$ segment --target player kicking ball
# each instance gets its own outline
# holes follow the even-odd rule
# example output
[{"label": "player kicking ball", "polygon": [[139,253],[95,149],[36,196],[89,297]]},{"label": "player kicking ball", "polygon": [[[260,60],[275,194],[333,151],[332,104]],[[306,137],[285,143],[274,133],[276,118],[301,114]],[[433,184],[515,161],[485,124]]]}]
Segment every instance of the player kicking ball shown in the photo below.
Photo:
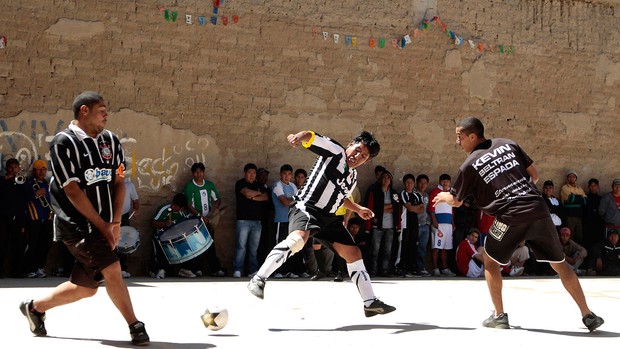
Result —
[{"label": "player kicking ball", "polygon": [[356,212],[363,220],[371,219],[374,215],[372,211],[349,200],[349,195],[357,185],[357,167],[363,164],[369,159],[377,156],[380,150],[380,145],[371,133],[364,131],[352,140],[346,148],[327,137],[322,136],[312,131],[303,131],[288,135],[287,140],[293,148],[301,145],[319,155],[306,182],[294,197],[295,203],[289,207],[289,236],[274,247],[259,270],[247,286],[250,292],[258,298],[263,299],[266,279],[292,255],[302,250],[307,240],[311,237],[334,251],[347,261],[347,267],[352,283],[356,285],[364,303],[364,312],[366,317],[390,313],[397,308],[386,304],[376,298],[367,272],[362,259],[362,255],[353,238],[343,224],[343,217],[335,214],[339,207],[343,206],[347,209]]}]

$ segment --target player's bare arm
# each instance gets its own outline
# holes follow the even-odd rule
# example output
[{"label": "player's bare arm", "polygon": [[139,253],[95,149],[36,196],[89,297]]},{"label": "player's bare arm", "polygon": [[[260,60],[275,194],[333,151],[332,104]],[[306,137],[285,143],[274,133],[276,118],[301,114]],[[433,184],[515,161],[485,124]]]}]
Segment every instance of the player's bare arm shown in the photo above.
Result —
[{"label": "player's bare arm", "polygon": [[291,145],[292,147],[296,147],[303,142],[307,142],[312,137],[312,133],[309,131],[301,131],[296,134],[290,134],[287,136],[287,140]]},{"label": "player's bare arm", "polygon": [[362,219],[366,220],[370,219],[374,217],[374,213],[371,210],[356,203],[347,198],[344,201],[343,206],[348,210],[350,210],[356,212]]},{"label": "player's bare arm", "polygon": [[459,207],[461,206],[463,202],[457,199],[449,192],[439,192],[433,199],[433,207],[435,207],[438,203],[443,202],[444,202],[454,207]]},{"label": "player's bare arm", "polygon": [[539,176],[536,168],[532,165],[530,165],[530,166],[526,168],[526,170],[530,177],[530,181],[534,184],[535,184],[538,182],[539,178]]}]

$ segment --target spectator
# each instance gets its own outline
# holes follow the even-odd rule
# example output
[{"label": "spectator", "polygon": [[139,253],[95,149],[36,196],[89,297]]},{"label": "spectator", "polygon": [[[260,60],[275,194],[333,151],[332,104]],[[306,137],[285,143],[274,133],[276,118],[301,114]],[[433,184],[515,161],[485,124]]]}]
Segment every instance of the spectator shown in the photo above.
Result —
[{"label": "spectator", "polygon": [[598,275],[613,276],[620,276],[620,248],[618,231],[615,229],[609,229],[606,243],[602,247],[596,259],[596,271]]},{"label": "spectator", "polygon": [[484,275],[484,261],[483,259],[484,247],[476,245],[480,236],[478,228],[471,228],[465,239],[463,239],[456,249],[456,262],[459,272],[464,276],[472,278],[480,277]]},{"label": "spectator", "polygon": [[254,163],[249,163],[244,166],[244,177],[236,182],[235,189],[237,208],[236,237],[236,247],[233,265],[233,277],[240,278],[243,270],[246,256],[246,249],[249,261],[248,274],[252,278],[258,269],[257,251],[260,240],[262,226],[261,221],[262,204],[268,200],[267,190],[256,181],[257,167]]},{"label": "spectator", "polygon": [[216,226],[220,216],[222,207],[222,201],[216,188],[214,183],[205,178],[205,167],[203,163],[198,162],[193,164],[191,170],[193,179],[185,185],[183,192],[189,202],[187,208],[193,215],[201,217],[206,226],[213,241],[210,247],[194,261],[193,267],[196,271],[199,277],[202,273],[202,268],[205,263],[208,267],[211,275],[217,277],[222,277],[226,275],[217,256],[216,245]]},{"label": "spectator", "polygon": [[576,183],[577,179],[577,173],[573,170],[568,170],[566,177],[567,182],[562,186],[560,195],[564,209],[564,213],[566,217],[565,225],[569,228],[573,235],[573,238],[576,242],[581,243],[583,239],[583,230],[582,221],[583,213],[586,203],[586,195],[582,188]]},{"label": "spectator", "polygon": [[267,194],[267,200],[261,203],[261,235],[257,252],[257,258],[258,264],[261,264],[265,259],[270,250],[275,246],[275,236],[273,235],[274,229],[274,204],[272,200],[272,189],[268,184],[270,172],[265,168],[258,168],[257,170],[256,181],[261,185],[261,190],[265,190]]},{"label": "spectator", "polygon": [[564,227],[560,229],[560,242],[561,242],[566,261],[577,274],[578,275],[582,275],[584,274],[583,270],[579,269],[584,260],[587,255],[587,250],[582,246],[578,244],[571,239],[571,232],[568,227]]},{"label": "spectator", "polygon": [[422,212],[418,214],[418,240],[416,260],[418,274],[423,277],[430,276],[426,269],[426,264],[425,259],[428,247],[428,244],[430,236],[430,228],[431,220],[428,212],[429,196],[426,191],[429,181],[428,175],[421,174],[416,177],[416,188],[413,190],[422,198],[423,208]]},{"label": "spectator", "polygon": [[400,201],[402,205],[401,226],[402,228],[400,250],[400,261],[399,269],[403,276],[421,275],[417,263],[417,258],[419,238],[419,227],[418,214],[422,213],[424,209],[423,198],[415,190],[415,177],[411,174],[406,174],[403,178],[404,189],[400,192]]},{"label": "spectator", "polygon": [[608,234],[609,234],[609,230],[616,230],[620,229],[620,179],[614,179],[611,187],[612,191],[602,196],[600,204],[598,208],[598,212],[600,216],[603,220]]},{"label": "spectator", "polygon": [[[306,243],[303,249],[306,271],[301,275],[304,277],[310,277],[310,274],[316,275],[319,269],[313,246],[313,240],[311,237]],[[295,170],[294,177],[294,183],[298,190],[302,189],[306,181],[307,173],[304,169],[300,168],[300,169]]]},{"label": "spectator", "polygon": [[[583,225],[584,231],[584,238],[583,245],[589,252],[595,245],[603,243],[605,240],[605,224],[598,211],[602,197],[599,194],[599,181],[595,178],[591,178],[588,182],[588,190],[586,206],[585,208]],[[590,259],[589,256],[586,260]]]},{"label": "spectator", "polygon": [[554,183],[550,180],[546,180],[543,185],[543,197],[551,214],[551,218],[556,228],[559,232],[560,227],[565,224],[566,218],[564,214],[564,210],[559,201],[553,194],[554,190]]},{"label": "spectator", "polygon": [[[7,274],[12,277],[19,278],[23,277],[23,261],[26,242],[25,233],[25,223],[27,195],[24,176],[19,175],[20,167],[18,160],[14,158],[11,158],[6,161],[5,172],[5,176],[0,178],[0,278]],[[8,260],[8,270],[4,270]]]},{"label": "spectator", "polygon": [[530,260],[530,250],[525,241],[521,241],[513,253],[510,259],[510,265],[512,266],[511,270],[512,276],[519,276],[527,269],[526,265]]},{"label": "spectator", "polygon": [[49,184],[46,179],[47,171],[47,166],[45,161],[39,159],[34,162],[33,167],[33,175],[24,186],[28,194],[28,201],[27,205],[28,213],[26,217],[27,247],[28,246],[25,257],[25,267],[26,277],[31,278],[37,277],[40,278],[46,277],[45,269],[45,265],[52,241],[53,229],[52,219],[53,215],[50,205],[51,199],[49,189]]},{"label": "spectator", "polygon": [[381,176],[381,186],[374,188],[369,194],[366,200],[366,206],[370,208],[374,213],[374,217],[366,222],[366,230],[372,230],[372,246],[373,256],[370,274],[372,275],[391,276],[393,265],[391,262],[392,258],[394,231],[400,228],[400,205],[397,192],[392,187],[392,174],[388,171],[384,171]]},{"label": "spectator", "polygon": [[[448,276],[456,276],[448,267],[448,251],[453,248],[453,210],[452,206],[444,202],[440,202],[429,207],[429,211],[432,223],[432,252],[433,276],[439,276],[442,274]],[[451,185],[451,177],[447,174],[442,174],[439,178],[439,183],[438,187],[432,190],[429,196],[431,203],[440,192],[449,192]]]},{"label": "spectator", "polygon": [[[121,219],[121,226],[130,226],[130,221],[137,213],[139,209],[139,197],[135,186],[128,176],[125,180],[125,187],[126,187]],[[117,249],[116,253],[120,263],[121,267],[121,271],[123,278],[128,278],[132,276],[127,270],[127,254],[119,253]]]}]

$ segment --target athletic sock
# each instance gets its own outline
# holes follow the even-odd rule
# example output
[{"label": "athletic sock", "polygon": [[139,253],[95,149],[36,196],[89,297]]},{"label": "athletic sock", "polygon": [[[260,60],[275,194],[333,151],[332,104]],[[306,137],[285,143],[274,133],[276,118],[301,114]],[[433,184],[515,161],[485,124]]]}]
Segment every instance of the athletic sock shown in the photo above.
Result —
[{"label": "athletic sock", "polygon": [[365,306],[370,306],[376,298],[372,286],[369,275],[366,270],[365,266],[362,259],[361,259],[351,263],[347,263],[347,267],[350,277],[352,281],[356,286],[361,296]]},{"label": "athletic sock", "polygon": [[286,240],[283,240],[274,247],[266,258],[264,262],[256,274],[259,278],[266,279],[285,262],[292,254],[291,250],[286,243]]}]

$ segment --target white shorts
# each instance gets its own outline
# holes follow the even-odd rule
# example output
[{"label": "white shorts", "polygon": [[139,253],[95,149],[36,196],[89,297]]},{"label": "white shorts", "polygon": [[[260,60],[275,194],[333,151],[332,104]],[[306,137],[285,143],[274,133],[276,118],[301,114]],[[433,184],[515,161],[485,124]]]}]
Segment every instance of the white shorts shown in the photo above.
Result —
[{"label": "white shorts", "polygon": [[435,229],[431,224],[432,242],[432,249],[444,249],[449,250],[453,248],[453,231],[452,224],[438,224],[438,229]]},{"label": "white shorts", "polygon": [[472,278],[476,278],[484,275],[484,268],[483,266],[479,266],[474,260],[475,259],[471,259],[469,262],[468,267],[468,272],[466,276]]}]

